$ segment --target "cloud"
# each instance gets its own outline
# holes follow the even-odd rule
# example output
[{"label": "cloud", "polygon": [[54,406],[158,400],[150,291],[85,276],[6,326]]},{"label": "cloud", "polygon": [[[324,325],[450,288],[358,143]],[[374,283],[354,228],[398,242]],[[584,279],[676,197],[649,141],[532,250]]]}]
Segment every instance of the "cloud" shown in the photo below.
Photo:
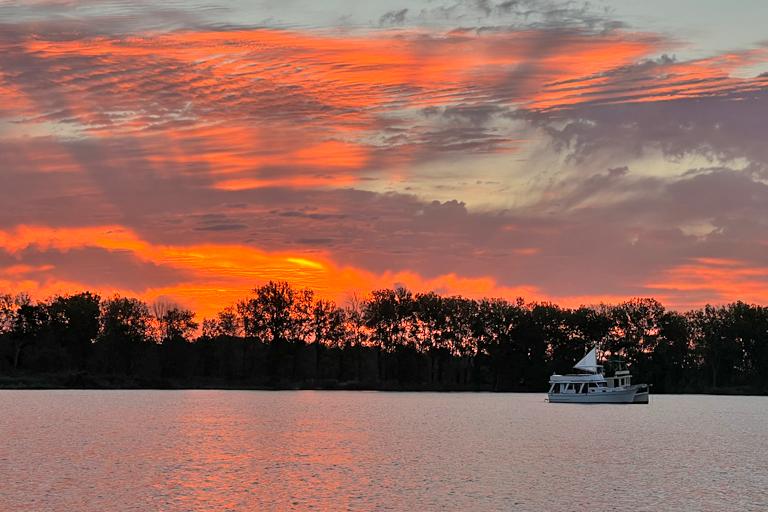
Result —
[{"label": "cloud", "polygon": [[747,262],[736,259],[697,258],[666,271],[658,282],[648,284],[649,288],[654,290],[657,296],[668,301],[678,302],[682,299],[693,305],[699,305],[706,302],[717,304],[739,301],[765,304],[768,300],[768,266],[756,267]]},{"label": "cloud", "polygon": [[614,19],[608,9],[600,9],[587,2],[580,3],[566,0],[456,0],[436,4],[413,12],[408,21],[415,24],[459,24],[463,27],[471,27],[482,30],[505,29],[552,29],[575,28],[597,32],[604,32],[623,27],[624,24]]},{"label": "cloud", "polygon": [[[26,286],[39,293],[65,293],[87,288],[103,293],[110,293],[113,282],[122,292],[137,293],[148,301],[164,296],[197,308],[203,315],[212,315],[221,307],[242,297],[254,286],[271,279],[285,279],[297,286],[310,286],[323,296],[342,301],[353,291],[366,293],[370,290],[402,283],[416,290],[434,290],[451,294],[462,293],[474,296],[515,294],[536,291],[531,287],[509,288],[500,286],[491,278],[468,278],[447,274],[426,279],[411,271],[387,272],[376,274],[349,266],[340,266],[323,256],[308,257],[286,253],[271,253],[243,246],[223,245],[161,246],[148,243],[130,231],[116,226],[104,226],[89,228],[59,229],[31,226],[21,226],[11,231],[0,231],[0,240],[13,261],[26,261],[4,266],[0,260],[0,286],[9,291],[15,291]],[[65,261],[81,258],[85,255],[110,256],[114,259],[103,268],[110,274],[120,269],[120,262],[132,261],[125,270],[127,280],[131,276],[146,282],[146,286],[126,285],[125,280],[109,281],[100,276],[94,264],[71,267]],[[137,265],[153,269],[150,273],[142,273]],[[81,273],[87,279],[81,280],[73,274]],[[34,266],[37,261],[45,261],[45,265]],[[168,283],[169,276],[176,277],[175,282]],[[161,269],[168,269],[161,274],[153,273]]]},{"label": "cloud", "polygon": [[11,274],[18,279],[35,281],[44,285],[53,282],[60,281],[81,283],[84,288],[96,288],[114,290],[132,290],[140,294],[151,287],[166,286],[190,278],[189,274],[182,270],[163,266],[150,261],[143,261],[134,257],[130,252],[118,250],[108,250],[98,247],[83,246],[62,251],[54,250],[37,250],[34,246],[10,255],[0,252],[0,261],[4,260],[6,264],[5,269],[17,270]]},{"label": "cloud", "polygon": [[379,20],[379,25],[385,26],[390,25],[400,25],[404,24],[408,11],[407,7],[403,9],[390,11],[389,11],[382,15]]},{"label": "cloud", "polygon": [[[409,32],[383,32],[365,36],[264,29],[246,30],[190,31],[145,35],[100,35],[61,40],[20,32],[6,41],[0,62],[0,89],[18,100],[4,107],[4,116],[16,125],[11,133],[57,133],[66,143],[79,148],[91,140],[112,152],[132,150],[128,158],[142,160],[142,167],[164,168],[171,172],[227,176],[210,184],[227,188],[274,185],[277,178],[262,175],[268,167],[297,186],[318,186],[317,178],[305,182],[290,175],[310,167],[332,175],[341,168],[376,171],[390,165],[392,149],[418,159],[435,158],[458,150],[511,151],[509,128],[480,125],[446,126],[437,117],[425,118],[416,112],[426,108],[442,109],[447,117],[509,108],[534,101],[542,83],[563,79],[591,68],[595,52],[603,56],[603,65],[622,65],[652,50],[659,41],[627,34],[592,35],[576,31],[510,31],[484,34]],[[401,129],[397,137],[386,136],[385,127]],[[349,173],[342,182],[356,181],[360,173]]]},{"label": "cloud", "polygon": [[[14,258],[10,265],[54,266],[47,275],[58,275],[59,259],[31,254],[53,255],[91,248],[116,254],[127,254],[144,264],[184,273],[170,283],[160,275],[142,282],[142,296],[171,295],[210,311],[241,294],[256,282],[282,278],[313,287],[340,301],[349,290],[364,291],[401,282],[420,290],[437,289],[452,293],[503,295],[525,294],[529,299],[548,299],[574,305],[651,294],[665,298],[671,307],[686,307],[717,298],[734,296],[735,282],[718,281],[693,289],[680,286],[680,273],[707,258],[738,259],[748,275],[768,266],[764,236],[768,214],[768,187],[748,172],[720,168],[695,170],[677,179],[638,177],[628,169],[614,168],[590,176],[581,183],[564,182],[547,190],[538,204],[505,211],[471,212],[461,201],[423,201],[413,196],[346,190],[249,190],[229,192],[165,212],[161,217],[141,219],[136,230],[120,226],[95,226],[87,228],[14,227],[2,233],[0,244]],[[62,281],[90,283],[86,266],[82,275],[61,274]],[[236,229],[199,230],[203,227],[230,224],[244,227]],[[200,215],[185,214],[185,209],[213,212]],[[298,264],[298,260],[314,262],[315,266]]]},{"label": "cloud", "polygon": [[[13,186],[0,188],[1,286],[45,293],[77,287],[121,288],[149,297],[171,294],[209,313],[263,280],[286,278],[340,299],[347,291],[404,283],[417,288],[472,295],[525,295],[574,303],[657,293],[678,307],[735,295],[740,283],[750,297],[762,297],[747,281],[759,282],[765,262],[766,203],[766,77],[743,78],[743,70],[767,58],[763,47],[689,61],[659,55],[679,43],[663,36],[610,25],[607,15],[571,3],[475,1],[439,5],[426,12],[410,7],[384,14],[381,23],[399,26],[371,30],[208,26],[178,18],[183,30],[133,31],[120,12],[104,12],[104,26],[88,30],[64,20],[8,23],[0,33],[0,94],[13,100],[0,104],[0,180]],[[714,261],[732,261],[740,280],[706,279]],[[467,191],[470,183],[504,198],[496,203]],[[443,17],[448,28],[418,21]],[[696,288],[684,286],[685,275],[698,276]]]},{"label": "cloud", "polygon": [[762,121],[768,113],[768,88],[743,92],[732,92],[705,97],[636,103],[577,107],[553,116],[534,116],[535,122],[540,124],[556,145],[579,161],[585,161],[600,153],[622,154],[626,158],[638,157],[648,152],[659,151],[667,157],[678,158],[693,155],[702,155],[727,161],[742,158],[761,165],[768,164],[768,150],[758,135],[762,129]]}]

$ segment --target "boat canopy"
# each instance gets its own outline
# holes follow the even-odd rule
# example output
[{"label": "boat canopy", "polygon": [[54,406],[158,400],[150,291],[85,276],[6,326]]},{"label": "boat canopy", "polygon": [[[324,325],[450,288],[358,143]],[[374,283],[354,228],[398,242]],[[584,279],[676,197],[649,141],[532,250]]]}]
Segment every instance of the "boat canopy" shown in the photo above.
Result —
[{"label": "boat canopy", "polygon": [[598,383],[605,383],[606,381],[604,376],[598,373],[590,374],[583,373],[579,374],[563,375],[553,374],[550,378],[549,384],[558,383],[587,383],[591,382]]},{"label": "boat canopy", "polygon": [[591,373],[597,373],[599,368],[603,366],[597,364],[596,347],[595,347],[586,354],[573,368]]}]

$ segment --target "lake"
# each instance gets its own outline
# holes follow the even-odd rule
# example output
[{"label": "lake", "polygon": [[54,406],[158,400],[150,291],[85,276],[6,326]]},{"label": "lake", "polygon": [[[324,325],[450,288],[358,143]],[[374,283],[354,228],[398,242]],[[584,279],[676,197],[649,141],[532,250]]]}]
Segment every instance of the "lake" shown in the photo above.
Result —
[{"label": "lake", "polygon": [[650,405],[603,405],[547,404],[543,394],[205,391],[0,391],[0,510],[50,511],[334,510],[667,510],[768,510],[768,397],[652,396]]}]

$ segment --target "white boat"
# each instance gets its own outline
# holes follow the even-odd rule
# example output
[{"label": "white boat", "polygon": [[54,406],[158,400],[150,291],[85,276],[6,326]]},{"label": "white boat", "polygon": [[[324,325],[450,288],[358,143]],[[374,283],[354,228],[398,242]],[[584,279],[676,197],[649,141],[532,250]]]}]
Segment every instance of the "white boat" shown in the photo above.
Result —
[{"label": "white boat", "polygon": [[596,348],[593,349],[573,367],[583,373],[564,375],[553,374],[549,382],[548,401],[554,403],[638,403],[647,404],[649,400],[649,389],[647,384],[631,384],[631,376],[628,370],[620,366],[613,375],[605,377],[602,365],[597,364]]}]

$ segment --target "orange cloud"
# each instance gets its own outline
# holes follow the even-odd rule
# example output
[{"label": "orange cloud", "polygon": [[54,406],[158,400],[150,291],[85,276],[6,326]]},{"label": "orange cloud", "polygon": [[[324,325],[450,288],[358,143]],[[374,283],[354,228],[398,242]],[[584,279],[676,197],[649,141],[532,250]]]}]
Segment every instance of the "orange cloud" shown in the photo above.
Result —
[{"label": "orange cloud", "polygon": [[651,282],[646,285],[649,289],[660,291],[660,298],[664,301],[686,307],[700,306],[707,303],[722,303],[740,300],[758,303],[768,303],[768,267],[753,266],[746,262],[735,259],[697,258],[688,263],[671,268],[662,275],[660,280]]},{"label": "orange cloud", "polygon": [[731,76],[733,72],[750,65],[768,60],[768,49],[761,48],[740,52],[720,55],[710,58],[684,62],[670,61],[640,64],[634,67],[617,67],[607,66],[593,74],[582,73],[580,78],[564,80],[547,84],[543,92],[531,103],[531,107],[537,109],[556,109],[587,102],[610,103],[636,103],[711,96],[716,94],[755,91],[768,86],[768,77],[742,78]]},{"label": "orange cloud", "polygon": [[[19,255],[26,250],[54,250],[64,252],[85,247],[95,247],[115,252],[128,253],[139,260],[170,268],[181,269],[194,276],[191,281],[143,290],[122,290],[106,287],[92,286],[57,278],[35,278],[34,268],[20,264],[0,270],[0,287],[9,291],[27,291],[38,297],[75,292],[88,288],[106,295],[116,293],[137,295],[149,302],[160,297],[169,298],[194,309],[202,316],[211,316],[222,308],[246,296],[252,288],[269,280],[286,280],[297,286],[312,288],[322,296],[343,303],[354,293],[364,295],[374,289],[403,285],[415,291],[436,291],[443,294],[473,297],[524,297],[529,300],[557,300],[564,305],[601,302],[610,298],[605,296],[561,297],[549,297],[533,285],[503,286],[491,277],[465,277],[450,273],[429,278],[407,270],[395,270],[377,273],[354,267],[338,265],[328,255],[320,253],[307,254],[263,251],[249,246],[214,244],[184,245],[158,245],[147,242],[130,230],[119,226],[106,226],[75,228],[55,228],[43,226],[20,226],[10,230],[0,231],[0,247],[12,255]],[[46,264],[45,269],[55,277],[55,266]]]},{"label": "orange cloud", "polygon": [[[89,92],[116,87],[121,94],[120,102],[132,102],[139,97],[152,97],[172,83],[188,94],[191,101],[223,101],[223,106],[244,105],[267,89],[292,95],[298,91],[306,97],[338,108],[339,119],[359,120],[357,109],[369,111],[407,105],[418,107],[476,99],[507,80],[520,64],[529,63],[532,71],[517,78],[530,83],[513,96],[500,99],[515,102],[535,101],[539,86],[547,82],[574,79],[629,64],[656,51],[660,43],[657,37],[649,34],[621,32],[599,35],[583,33],[559,34],[558,40],[545,51],[541,49],[543,40],[552,41],[553,33],[531,30],[484,34],[467,32],[435,33],[412,31],[382,31],[362,35],[265,29],[206,32],[185,32],[118,38],[98,37],[82,40],[48,41],[38,37],[26,42],[24,49],[43,58],[52,58],[76,55],[97,59],[89,77]],[[58,83],[82,101],[94,99],[79,86],[82,76]],[[145,59],[159,67],[139,73],[138,62]],[[127,70],[124,74],[114,75],[102,72],[117,65]],[[274,106],[279,107],[283,98],[274,94]],[[149,74],[159,82],[154,84],[144,81]],[[183,64],[189,67],[183,73],[176,67]],[[160,74],[163,68],[169,68],[169,74]]]},{"label": "orange cloud", "polygon": [[[71,137],[130,142],[134,164],[161,174],[185,173],[203,177],[209,187],[229,191],[268,187],[312,188],[355,185],[367,167],[401,175],[412,160],[450,150],[465,150],[468,141],[487,151],[516,151],[513,135],[489,131],[485,145],[476,131],[466,136],[450,133],[442,144],[426,135],[437,129],[418,113],[423,107],[481,107],[490,105],[541,110],[557,109],[585,102],[641,102],[710,95],[728,91],[746,91],[768,86],[768,77],[748,80],[730,76],[733,71],[768,58],[768,50],[758,49],[688,62],[641,63],[671,43],[652,34],[625,31],[553,33],[547,30],[434,32],[411,30],[345,32],[258,29],[248,30],[195,31],[50,40],[37,33],[14,45],[44,65],[37,79],[20,84],[0,68],[0,91],[13,100],[1,107],[27,125],[40,124],[56,138],[52,125],[65,127]],[[60,150],[61,157],[29,156],[31,170],[77,169],[78,161]]]},{"label": "orange cloud", "polygon": [[[133,231],[120,226],[105,226],[74,228],[55,228],[43,226],[19,226],[11,230],[0,230],[0,247],[9,254],[19,256],[27,250],[64,252],[84,248],[98,248],[117,253],[129,253],[138,260],[182,271],[193,278],[166,286],[151,286],[136,290],[89,285],[56,277],[55,264],[33,266],[22,263],[0,268],[0,288],[8,292],[27,291],[37,298],[87,289],[107,295],[117,293],[134,295],[150,302],[162,297],[192,308],[202,316],[211,316],[224,307],[246,296],[252,288],[269,280],[286,280],[296,286],[313,288],[320,296],[344,303],[353,293],[362,296],[375,289],[403,285],[414,291],[434,291],[447,295],[461,295],[474,298],[501,297],[554,302],[567,307],[619,302],[628,299],[627,295],[613,294],[560,296],[548,294],[534,285],[504,286],[492,277],[466,277],[451,273],[428,278],[410,270],[394,270],[378,273],[336,263],[325,253],[270,252],[244,245],[211,244],[169,245],[153,244],[141,238]],[[768,268],[750,266],[738,260],[728,259],[700,258],[666,271],[661,278],[642,285],[669,307],[685,309],[709,303],[742,300],[761,303],[768,302]]]},{"label": "orange cloud", "polygon": [[[334,179],[300,178],[295,175],[322,169],[330,176],[345,171],[338,184],[346,186],[360,177],[352,171],[366,168],[376,157],[398,162],[420,154],[406,146],[416,143],[429,146],[429,139],[420,140],[417,133],[430,130],[415,112],[426,106],[474,105],[545,106],[556,104],[559,97],[541,89],[545,83],[574,79],[630,63],[654,51],[660,42],[654,36],[618,32],[600,35],[574,33],[558,37],[552,45],[552,34],[534,30],[486,33],[457,32],[439,33],[406,30],[340,34],[328,32],[257,29],[222,31],[196,31],[59,40],[48,40],[42,35],[29,36],[19,47],[45,65],[37,83],[16,84],[10,75],[0,74],[0,89],[13,99],[9,108],[27,123],[60,123],[85,138],[131,140],[138,163],[159,172],[184,172],[216,176],[210,186],[230,190],[268,186],[312,187],[334,185]],[[382,123],[382,115],[403,126],[407,142],[387,142]],[[516,150],[506,137],[494,137],[492,144],[500,151]],[[57,164],[40,161],[34,168],[44,170]],[[275,176],[274,167],[287,169]]]}]

